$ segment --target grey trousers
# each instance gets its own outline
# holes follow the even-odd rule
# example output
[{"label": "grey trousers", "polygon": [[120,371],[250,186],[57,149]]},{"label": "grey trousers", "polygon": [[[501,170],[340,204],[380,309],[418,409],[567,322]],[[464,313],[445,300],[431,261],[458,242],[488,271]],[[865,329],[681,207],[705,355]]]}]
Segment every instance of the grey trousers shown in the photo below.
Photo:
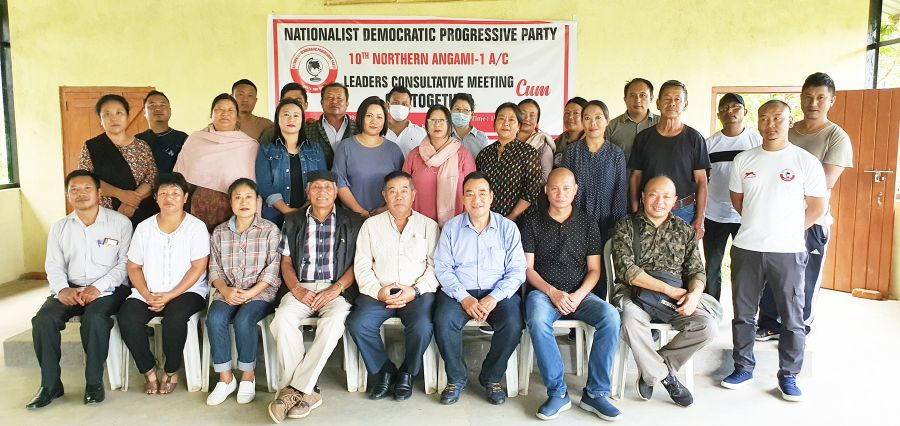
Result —
[{"label": "grey trousers", "polygon": [[693,314],[687,317],[678,317],[669,324],[680,332],[663,347],[657,350],[653,341],[650,329],[651,318],[649,314],[633,302],[627,296],[621,299],[622,338],[631,349],[643,381],[652,386],[669,375],[678,371],[692,356],[715,338],[717,331],[717,321],[712,313],[699,306]]},{"label": "grey trousers", "polygon": [[806,335],[803,316],[804,306],[804,275],[808,257],[807,252],[791,253],[779,253],[759,252],[733,247],[731,252],[733,293],[734,319],[732,323],[733,345],[733,358],[736,370],[753,371],[755,364],[753,352],[756,324],[756,315],[765,283],[771,288],[778,313],[782,320],[782,329],[778,345],[779,357],[779,376],[799,374],[802,366]]}]

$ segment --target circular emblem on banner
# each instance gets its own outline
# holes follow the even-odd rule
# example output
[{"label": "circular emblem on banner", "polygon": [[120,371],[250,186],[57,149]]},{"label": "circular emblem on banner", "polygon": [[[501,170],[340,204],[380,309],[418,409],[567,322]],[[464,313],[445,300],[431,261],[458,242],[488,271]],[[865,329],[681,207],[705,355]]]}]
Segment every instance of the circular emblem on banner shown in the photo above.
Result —
[{"label": "circular emblem on banner", "polygon": [[779,175],[780,179],[786,182],[789,182],[793,180],[796,176],[794,172],[792,170],[788,169],[783,169]]},{"label": "circular emblem on banner", "polygon": [[301,48],[294,54],[290,62],[290,72],[294,82],[301,84],[309,93],[319,93],[324,86],[336,81],[338,70],[337,61],[333,54],[324,47],[316,45],[309,45]]}]

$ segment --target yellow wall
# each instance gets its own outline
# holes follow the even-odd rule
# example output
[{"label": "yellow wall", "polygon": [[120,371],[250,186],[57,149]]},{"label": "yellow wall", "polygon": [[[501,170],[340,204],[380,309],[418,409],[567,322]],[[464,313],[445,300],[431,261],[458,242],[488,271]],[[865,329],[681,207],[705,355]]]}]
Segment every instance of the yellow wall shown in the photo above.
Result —
[{"label": "yellow wall", "polygon": [[[230,89],[231,82],[245,76],[266,87],[266,18],[269,13],[323,15],[389,15],[574,20],[578,22],[577,95],[606,100],[615,115],[622,112],[621,88],[625,81],[639,74],[657,83],[674,77],[686,83],[691,95],[686,121],[704,133],[708,128],[711,85],[799,85],[808,74],[821,70],[833,75],[841,90],[863,88],[868,0],[760,0],[749,2],[728,2],[717,0],[585,1],[557,1],[537,0],[354,6],[325,6],[323,0],[236,1],[182,1],[140,0],[84,1],[32,0],[9,3],[16,122],[21,176],[26,270],[42,271],[44,240],[51,224],[64,214],[61,138],[58,86],[155,86],[167,93],[173,106],[172,126],[189,132],[205,124],[212,96]],[[256,113],[266,115],[266,90],[262,90]]]},{"label": "yellow wall", "polygon": [[[22,216],[19,188],[0,190],[0,239],[0,245],[3,249],[0,258],[0,284],[16,279],[26,271],[22,249],[23,245]],[[43,264],[41,259],[39,264]]]}]

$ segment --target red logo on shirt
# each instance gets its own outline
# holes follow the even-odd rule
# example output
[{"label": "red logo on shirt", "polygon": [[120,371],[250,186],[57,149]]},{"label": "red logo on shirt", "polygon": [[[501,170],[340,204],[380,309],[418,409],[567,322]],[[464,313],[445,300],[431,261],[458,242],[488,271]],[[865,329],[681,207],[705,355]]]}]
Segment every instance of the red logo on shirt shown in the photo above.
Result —
[{"label": "red logo on shirt", "polygon": [[780,179],[786,182],[790,182],[791,181],[796,177],[795,173],[792,170],[788,169],[784,169],[779,175]]},{"label": "red logo on shirt", "polygon": [[757,176],[755,172],[751,171],[744,173],[744,178],[747,179],[754,178]]}]

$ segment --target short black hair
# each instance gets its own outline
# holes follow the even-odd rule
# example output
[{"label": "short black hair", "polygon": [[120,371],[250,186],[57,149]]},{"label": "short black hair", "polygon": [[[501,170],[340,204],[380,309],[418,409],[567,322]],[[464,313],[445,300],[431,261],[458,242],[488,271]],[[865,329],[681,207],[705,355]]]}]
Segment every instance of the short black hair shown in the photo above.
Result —
[{"label": "short black hair", "polygon": [[475,180],[484,179],[488,184],[490,190],[491,186],[491,183],[489,178],[480,171],[475,171],[471,172],[464,178],[463,183],[463,188],[467,182],[471,180]]},{"label": "short black hair", "polygon": [[232,94],[238,85],[248,85],[254,88],[254,90],[258,90],[255,84],[251,81],[248,79],[244,78],[234,82],[231,88]]},{"label": "short black hair", "polygon": [[105,94],[99,99],[95,105],[95,111],[98,117],[100,116],[101,110],[103,106],[107,103],[112,102],[118,102],[123,105],[127,115],[130,113],[130,108],[127,100],[123,96],[116,94]]},{"label": "short black hair", "polygon": [[241,177],[243,178],[239,178],[229,185],[227,192],[229,199],[233,196],[234,191],[239,187],[243,185],[247,186],[253,190],[257,195],[259,194],[258,187],[255,181],[245,177]]},{"label": "short black hair", "polygon": [[530,104],[535,106],[537,110],[537,117],[536,124],[540,121],[541,111],[540,106],[537,101],[531,98],[527,98],[517,103],[520,109],[520,111],[522,106],[526,104]]},{"label": "short black hair", "polygon": [[817,72],[808,76],[804,82],[802,86],[801,90],[805,90],[810,87],[815,87],[824,86],[828,88],[830,94],[834,95],[836,90],[835,82],[833,80],[828,74],[821,72]]},{"label": "short black hair", "polygon": [[510,102],[506,102],[499,105],[495,111],[494,123],[496,122],[497,116],[501,110],[509,108],[513,110],[515,117],[520,125],[523,120],[523,115],[518,105],[514,103]]},{"label": "short black hair", "polygon": [[685,84],[677,80],[668,80],[661,86],[659,91],[660,97],[662,94],[666,89],[673,87],[677,87],[683,91],[686,101],[688,97],[688,92],[686,88]]},{"label": "short black hair", "polygon": [[380,132],[380,136],[385,136],[388,128],[388,121],[387,117],[388,113],[386,104],[379,96],[370,96],[361,103],[357,111],[355,119],[355,123],[359,132],[363,134],[364,123],[366,112],[371,105],[377,105],[382,108],[384,115],[384,121],[383,126]]},{"label": "short black hair", "polygon": [[605,119],[608,121],[610,120],[608,107],[605,103],[600,100],[591,100],[584,106],[583,111],[589,106],[596,106],[600,108],[603,113]]},{"label": "short black hair", "polygon": [[187,195],[191,189],[189,185],[181,173],[175,172],[170,173],[163,173],[159,174],[153,185],[153,191],[154,195],[158,192],[160,187],[170,185],[178,186]]},{"label": "short black hair", "polygon": [[210,115],[212,115],[214,109],[217,103],[224,100],[230,100],[234,105],[236,110],[240,111],[239,110],[238,102],[236,100],[233,96],[227,93],[222,93],[217,95],[212,102],[210,109]]},{"label": "short black hair", "polygon": [[406,94],[411,98],[412,98],[412,94],[407,87],[400,85],[395,85],[385,96],[385,101],[388,102],[392,94],[397,93],[401,93]]},{"label": "short black hair", "polygon": [[568,100],[565,105],[567,106],[571,104],[575,104],[578,105],[583,108],[587,106],[588,102],[587,100],[581,97],[577,96]]},{"label": "short black hair", "polygon": [[384,178],[383,191],[385,191],[389,182],[395,179],[400,178],[404,178],[408,179],[411,189],[415,190],[412,176],[408,173],[404,171],[400,170],[396,170],[387,174]]},{"label": "short black hair", "polygon": [[[284,138],[279,125],[279,116],[283,108],[288,105],[294,105],[300,108],[301,112],[304,117],[306,111],[300,101],[296,99],[289,98],[287,99],[281,99],[276,108],[273,122],[274,130],[275,140],[280,139],[284,142]],[[300,119],[300,126],[299,130],[301,135],[305,124],[305,120]]]},{"label": "short black hair", "polygon": [[290,82],[285,84],[281,90],[279,99],[284,99],[287,92],[295,90],[299,90],[300,91],[304,101],[308,101],[307,92],[303,86],[298,83],[294,82]]},{"label": "short black hair", "polygon": [[631,85],[637,83],[644,83],[649,88],[651,97],[653,96],[654,87],[650,81],[644,78],[638,77],[628,81],[625,85],[623,91],[625,96],[627,96],[628,91]]},{"label": "short black hair", "polygon": [[471,94],[467,93],[456,93],[452,98],[450,104],[451,109],[455,103],[460,100],[464,101],[468,103],[470,107],[470,109],[474,111],[475,107],[475,103],[474,99]]},{"label": "short black hair", "polygon": [[74,179],[80,177],[89,177],[94,182],[95,186],[99,189],[101,184],[98,176],[92,172],[87,170],[81,169],[76,169],[66,175],[64,183],[65,187],[67,190],[70,183]]},{"label": "short black hair", "polygon": [[150,90],[152,91],[148,92],[143,101],[143,104],[146,104],[148,100],[151,96],[161,96],[166,99],[167,102],[169,102],[169,98],[162,92],[157,90]]},{"label": "short black hair", "polygon": [[341,83],[337,82],[333,82],[324,86],[321,91],[321,96],[324,100],[324,96],[327,90],[333,88],[341,88],[345,95],[346,100],[349,101],[349,91],[347,87]]}]

